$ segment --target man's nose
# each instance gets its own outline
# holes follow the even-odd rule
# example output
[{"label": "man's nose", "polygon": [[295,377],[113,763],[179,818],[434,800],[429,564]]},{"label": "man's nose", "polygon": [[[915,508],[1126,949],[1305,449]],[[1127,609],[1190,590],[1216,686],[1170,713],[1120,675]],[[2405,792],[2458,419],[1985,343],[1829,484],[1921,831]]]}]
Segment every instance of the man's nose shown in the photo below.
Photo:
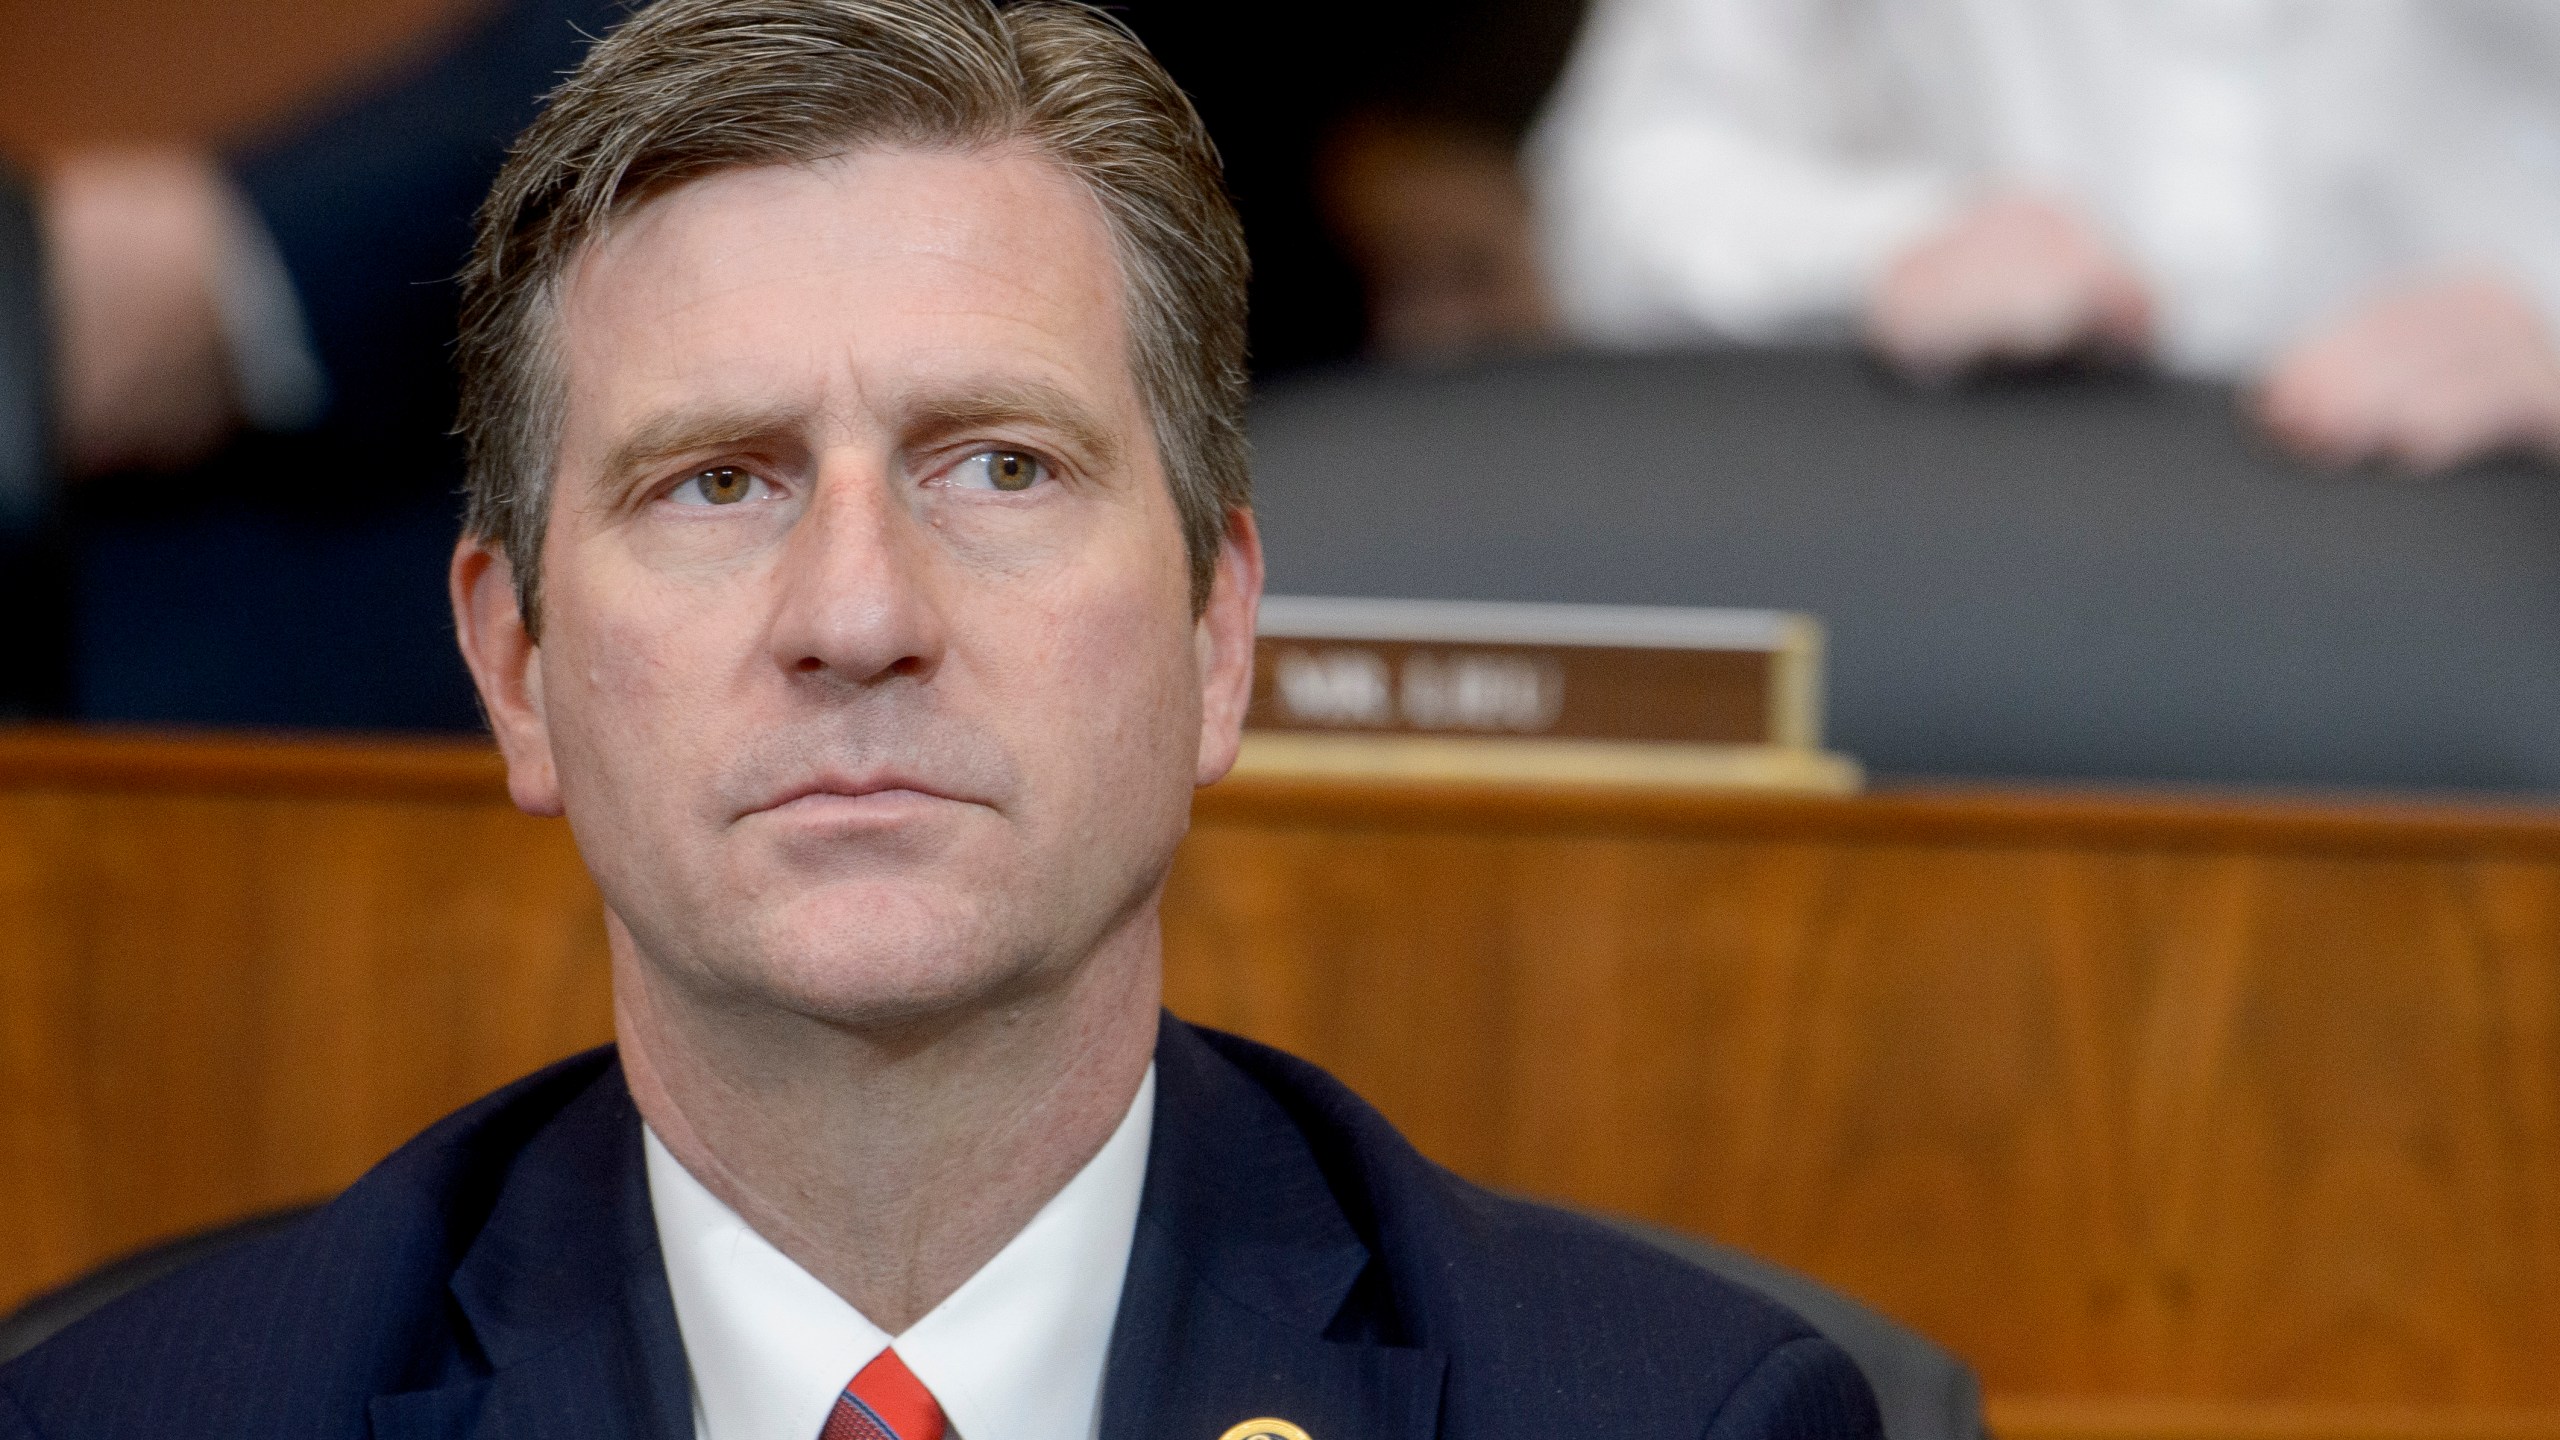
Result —
[{"label": "man's nose", "polygon": [[929,676],[941,658],[945,631],[930,553],[932,532],[910,502],[894,463],[873,457],[829,456],[822,460],[808,505],[783,545],[771,642],[774,659],[787,673],[857,685],[894,677]]}]

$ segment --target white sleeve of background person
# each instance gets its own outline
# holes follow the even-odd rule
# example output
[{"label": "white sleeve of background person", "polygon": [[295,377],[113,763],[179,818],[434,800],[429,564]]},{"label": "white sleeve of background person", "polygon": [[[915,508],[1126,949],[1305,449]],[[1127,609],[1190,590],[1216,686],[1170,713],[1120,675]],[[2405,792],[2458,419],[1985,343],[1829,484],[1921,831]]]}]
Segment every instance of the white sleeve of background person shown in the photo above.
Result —
[{"label": "white sleeve of background person", "polygon": [[2560,5],[2547,0],[2401,0],[2407,12],[2391,47],[2405,63],[2395,107],[2395,143],[2388,158],[2421,253],[2411,257],[2430,269],[2485,265],[2523,286],[2541,310],[2547,332],[2560,342]]},{"label": "white sleeve of background person", "polygon": [[1853,335],[1875,284],[1891,259],[1954,212],[1962,186],[1895,54],[1902,37],[1874,0],[1600,0],[1527,152],[1543,252],[1562,313],[1580,338],[1607,343],[1650,343],[1704,337],[1757,343]]}]

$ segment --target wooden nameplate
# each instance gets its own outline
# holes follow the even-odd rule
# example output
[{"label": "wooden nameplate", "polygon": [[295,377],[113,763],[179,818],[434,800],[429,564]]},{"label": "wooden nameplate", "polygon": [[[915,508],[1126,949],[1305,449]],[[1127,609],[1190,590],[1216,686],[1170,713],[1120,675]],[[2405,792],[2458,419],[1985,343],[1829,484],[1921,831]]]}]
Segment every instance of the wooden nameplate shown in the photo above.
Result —
[{"label": "wooden nameplate", "polygon": [[1761,611],[1272,596],[1263,600],[1255,683],[1239,774],[1848,792],[1862,783],[1856,763],[1820,749],[1822,630],[1809,616]]}]

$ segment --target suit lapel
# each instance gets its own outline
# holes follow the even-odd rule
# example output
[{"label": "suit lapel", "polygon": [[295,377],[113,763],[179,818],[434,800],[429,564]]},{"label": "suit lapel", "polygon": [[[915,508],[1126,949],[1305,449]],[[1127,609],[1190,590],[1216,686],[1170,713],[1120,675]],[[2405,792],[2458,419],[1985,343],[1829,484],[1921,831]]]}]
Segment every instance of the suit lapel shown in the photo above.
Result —
[{"label": "suit lapel", "polygon": [[1260,1417],[1288,1420],[1317,1440],[1422,1440],[1435,1434],[1444,1359],[1438,1352],[1359,1341],[1333,1341],[1236,1298],[1205,1274],[1179,1268],[1152,1287],[1156,1297],[1139,1308],[1124,1303],[1105,1389],[1103,1436],[1108,1440],[1217,1440],[1237,1424]]},{"label": "suit lapel", "polygon": [[487,1370],[440,1386],[378,1397],[371,1408],[375,1440],[688,1440],[692,1433],[690,1385],[647,1194],[639,1119],[616,1066],[529,1141],[509,1167],[488,1218],[455,1271],[450,1289]]},{"label": "suit lapel", "polygon": [[[1405,1341],[1373,1257],[1374,1226],[1338,1196],[1327,1162],[1275,1098],[1170,1016],[1158,1044],[1158,1105],[1142,1211],[1106,1374],[1102,1434],[1110,1440],[1217,1440],[1241,1421],[1286,1419],[1318,1440],[1427,1440],[1436,1435],[1445,1357]],[[450,1292],[484,1365],[443,1383],[377,1397],[370,1408],[376,1440],[690,1440],[691,1389],[648,1199],[638,1117],[615,1067],[528,1141],[505,1168],[487,1218],[455,1271]]]},{"label": "suit lapel", "polygon": [[1102,1432],[1106,1440],[1217,1440],[1239,1422],[1259,1418],[1286,1419],[1319,1440],[1422,1440],[1436,1433],[1444,1356],[1404,1344],[1384,1298],[1368,1293],[1376,1278],[1370,1251],[1303,1132],[1273,1099],[1178,1021],[1166,1016],[1157,1054],[1158,1105],[1142,1212],[1106,1375]]}]

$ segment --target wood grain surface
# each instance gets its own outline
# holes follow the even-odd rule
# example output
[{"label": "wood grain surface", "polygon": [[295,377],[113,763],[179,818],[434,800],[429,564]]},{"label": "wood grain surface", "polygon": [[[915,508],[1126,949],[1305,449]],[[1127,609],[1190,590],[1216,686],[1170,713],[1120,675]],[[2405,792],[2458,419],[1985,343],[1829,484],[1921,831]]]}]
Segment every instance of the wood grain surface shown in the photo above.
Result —
[{"label": "wood grain surface", "polygon": [[[2005,1434],[2032,1437],[2560,1435],[2560,810],[2277,800],[1937,792],[1797,800],[1267,783],[1204,792],[1165,905],[1172,1007],[1307,1054],[1379,1104],[1427,1153],[1481,1180],[1712,1233],[1823,1277],[1952,1345],[1981,1369]],[[471,749],[32,735],[0,739],[0,1250],[0,1305],[146,1239],[334,1188],[439,1113],[609,1029],[596,903],[563,827],[513,813],[493,759]]]},{"label": "wood grain surface", "polygon": [[1192,837],[1167,908],[1172,1008],[1306,1053],[1378,1103],[1428,1152],[1475,1178],[1718,1235],[1863,1295],[1967,1355],[1999,1393],[2560,1407],[2560,1126],[2554,990],[2560,874],[2549,861],[2130,848],[2058,837],[2048,844],[1557,835],[1380,823],[1202,824]]},{"label": "wood grain surface", "polygon": [[597,902],[563,826],[527,819],[497,800],[332,798],[295,784],[272,796],[31,783],[20,771],[0,791],[0,1218],[0,1305],[147,1240],[332,1191],[459,1102],[610,1033],[610,1013]]}]

